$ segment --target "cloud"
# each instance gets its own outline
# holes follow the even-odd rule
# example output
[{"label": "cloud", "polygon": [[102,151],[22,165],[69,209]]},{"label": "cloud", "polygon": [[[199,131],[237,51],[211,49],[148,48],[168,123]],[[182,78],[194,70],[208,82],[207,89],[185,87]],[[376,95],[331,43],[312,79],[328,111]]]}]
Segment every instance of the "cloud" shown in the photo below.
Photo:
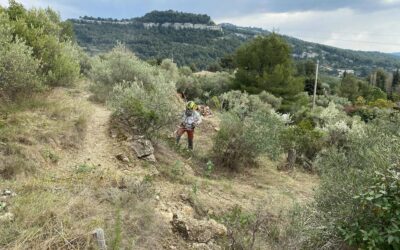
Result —
[{"label": "cloud", "polygon": [[[45,7],[50,6],[61,12],[62,16],[66,18],[73,17],[82,14],[97,16],[118,18],[125,17],[133,17],[142,15],[154,9],[161,10],[171,9],[190,12],[208,14],[215,18],[224,18],[236,15],[246,15],[263,13],[268,12],[288,12],[317,11],[330,11],[345,8],[351,9],[362,12],[371,12],[400,7],[400,0],[334,0],[217,0],[204,0],[200,1],[196,0],[102,0],[21,0],[19,1],[30,7],[35,6]],[[0,4],[4,5],[9,1],[5,0],[0,0]]]},{"label": "cloud", "polygon": [[357,11],[350,8],[342,8],[340,9],[325,11],[316,11],[312,10],[292,12],[266,13],[246,15],[241,17],[236,17],[217,19],[218,22],[228,22],[242,26],[248,26],[261,27],[270,30],[276,29],[279,33],[296,37],[301,39],[325,44],[337,47],[359,50],[378,51],[391,52],[400,50],[400,27],[397,20],[400,12],[400,8],[394,8],[371,12],[371,13]]},{"label": "cloud", "polygon": [[[243,26],[262,27],[269,30],[276,28],[282,33],[307,40],[345,48],[365,50],[400,51],[400,26],[396,21],[400,19],[400,0],[270,0],[171,0],[18,0],[28,7],[50,7],[60,12],[62,18],[74,18],[85,15],[99,17],[126,18],[141,16],[153,10],[174,10],[195,13],[208,14],[218,22],[228,22]],[[0,0],[0,5],[7,5],[8,0]]]},{"label": "cloud", "polygon": [[[76,17],[81,16],[79,15],[84,15],[86,11],[83,9],[79,7],[79,2],[74,0],[72,1],[68,1],[60,0],[62,1],[41,0],[17,0],[17,2],[22,4],[26,8],[45,8],[50,7],[55,10],[58,11],[63,18]],[[8,6],[8,0],[0,0],[0,5],[4,6]],[[76,4],[73,3],[75,2]]]}]

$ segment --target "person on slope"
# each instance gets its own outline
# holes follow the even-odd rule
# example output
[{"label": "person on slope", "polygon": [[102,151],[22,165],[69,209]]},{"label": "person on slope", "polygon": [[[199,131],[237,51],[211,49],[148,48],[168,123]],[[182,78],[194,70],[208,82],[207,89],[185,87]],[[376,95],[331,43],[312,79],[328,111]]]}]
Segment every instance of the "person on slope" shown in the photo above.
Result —
[{"label": "person on slope", "polygon": [[189,150],[193,150],[193,146],[194,132],[195,127],[199,125],[202,121],[201,116],[196,110],[197,109],[197,105],[193,101],[189,101],[186,105],[186,110],[183,112],[182,117],[181,123],[176,133],[176,143],[179,144],[180,139],[182,135],[186,132],[188,136],[188,146]]}]

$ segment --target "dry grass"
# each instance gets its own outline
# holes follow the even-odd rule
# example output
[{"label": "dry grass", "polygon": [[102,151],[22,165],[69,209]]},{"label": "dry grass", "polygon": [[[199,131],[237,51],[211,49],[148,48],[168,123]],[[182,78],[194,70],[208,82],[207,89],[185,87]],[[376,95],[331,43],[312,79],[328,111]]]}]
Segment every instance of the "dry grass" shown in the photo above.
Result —
[{"label": "dry grass", "polygon": [[[204,123],[196,130],[194,154],[178,151],[166,143],[161,142],[156,148],[157,163],[153,165],[133,160],[128,164],[124,165],[114,158],[117,152],[128,153],[128,149],[105,135],[98,136],[106,131],[107,113],[99,106],[86,102],[87,93],[80,88],[74,90],[57,89],[37,104],[21,108],[13,107],[6,117],[0,118],[0,171],[2,175],[0,182],[0,191],[8,187],[18,195],[7,200],[8,210],[15,214],[15,220],[0,225],[0,249],[94,249],[91,231],[98,227],[104,228],[107,244],[110,249],[168,249],[172,244],[179,249],[188,249],[191,245],[170,231],[169,219],[159,208],[166,207],[172,211],[190,206],[196,218],[220,218],[236,205],[240,206],[245,213],[256,213],[261,206],[264,212],[273,216],[276,224],[270,226],[270,231],[277,232],[270,243],[257,238],[257,246],[268,245],[267,249],[278,249],[283,243],[277,238],[284,237],[283,230],[290,221],[284,217],[296,203],[306,203],[312,200],[313,189],[318,183],[317,177],[299,171],[279,172],[276,168],[278,163],[260,158],[260,166],[236,173],[214,168],[206,173],[205,168],[218,122],[218,116],[205,119]],[[159,175],[153,173],[157,168]],[[189,198],[183,200],[182,195]]]},{"label": "dry grass", "polygon": [[58,157],[56,152],[63,149],[67,149],[71,147],[78,148],[85,132],[87,115],[88,111],[82,103],[77,102],[63,89],[57,89],[50,95],[42,95],[34,97],[32,100],[26,100],[20,103],[11,105],[7,107],[3,107],[3,116],[0,121],[0,176],[4,178],[14,178],[19,175],[26,175],[34,172],[40,170],[40,166],[49,166],[55,163]]},{"label": "dry grass", "polygon": [[[159,146],[157,154],[158,158],[163,165],[159,167],[162,174],[161,179],[156,179],[157,183],[161,188],[164,199],[179,207],[182,202],[188,203],[195,210],[195,215],[200,218],[209,217],[218,219],[225,215],[228,211],[236,206],[240,206],[244,213],[254,215],[259,213],[268,214],[271,218],[265,228],[265,233],[258,236],[255,243],[256,249],[280,249],[285,245],[283,240],[286,236],[291,219],[290,214],[298,204],[307,204],[313,200],[314,188],[320,183],[317,175],[311,175],[300,170],[289,172],[278,171],[276,166],[281,162],[274,162],[266,158],[259,158],[259,166],[246,168],[234,173],[225,169],[220,169],[216,166],[207,174],[205,169],[212,146],[212,138],[218,126],[218,115],[205,119],[202,125],[195,132],[195,152],[191,155],[181,150]],[[182,201],[182,194],[189,199]],[[183,167],[189,165],[189,169]]]},{"label": "dry grass", "polygon": [[[14,214],[15,220],[0,224],[0,249],[96,249],[91,234],[94,229],[99,227],[104,229],[108,246],[112,249],[162,249],[166,238],[171,237],[166,224],[160,224],[159,216],[155,211],[155,189],[146,170],[127,171],[119,168],[114,156],[114,151],[105,156],[94,150],[97,141],[93,139],[93,134],[103,132],[96,127],[106,116],[97,117],[95,124],[89,114],[93,112],[91,104],[86,101],[87,95],[82,89],[56,89],[39,105],[21,108],[14,107],[0,123],[0,191],[11,188],[18,196],[7,199],[7,210]],[[79,155],[88,150],[94,155]],[[91,133],[92,138],[87,139],[88,127]],[[90,145],[82,145],[90,141]],[[89,159],[84,157],[91,157],[97,159]],[[97,154],[103,158],[96,158]],[[103,160],[109,159],[107,164]],[[0,211],[1,216],[4,211]]]}]

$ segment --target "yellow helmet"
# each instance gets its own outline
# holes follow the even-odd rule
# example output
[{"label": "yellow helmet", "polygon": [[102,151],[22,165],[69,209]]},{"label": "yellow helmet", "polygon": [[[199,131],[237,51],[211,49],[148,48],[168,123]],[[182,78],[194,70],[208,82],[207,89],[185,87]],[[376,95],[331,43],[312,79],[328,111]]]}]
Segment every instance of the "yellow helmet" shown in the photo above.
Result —
[{"label": "yellow helmet", "polygon": [[187,109],[192,110],[196,110],[197,108],[197,106],[195,102],[191,101],[189,101],[186,106]]}]

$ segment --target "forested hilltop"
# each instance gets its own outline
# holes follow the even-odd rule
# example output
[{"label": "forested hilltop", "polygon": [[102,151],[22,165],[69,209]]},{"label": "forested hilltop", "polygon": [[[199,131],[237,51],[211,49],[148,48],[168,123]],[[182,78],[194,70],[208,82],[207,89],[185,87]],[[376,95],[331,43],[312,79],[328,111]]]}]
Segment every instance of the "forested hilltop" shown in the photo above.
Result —
[{"label": "forested hilltop", "polygon": [[[114,47],[117,41],[124,43],[141,58],[147,60],[153,60],[171,58],[180,65],[190,65],[194,69],[207,69],[214,68],[226,54],[230,54],[242,44],[258,35],[265,35],[271,32],[259,28],[241,27],[230,24],[220,24],[216,26],[209,16],[196,14],[178,12],[170,10],[168,11],[154,11],[147,14],[142,17],[120,20],[109,18],[83,17],[79,19],[72,19],[76,36],[79,45],[92,54],[108,51]],[[357,75],[364,76],[376,68],[383,68],[390,71],[395,69],[400,64],[400,60],[397,56],[376,52],[367,52],[347,50],[304,41],[291,37],[284,36],[292,47],[292,55],[296,60],[311,59],[320,59],[323,65],[322,70],[331,75],[336,75],[338,69],[354,70]],[[205,25],[213,25],[214,29],[204,29]]]}]

